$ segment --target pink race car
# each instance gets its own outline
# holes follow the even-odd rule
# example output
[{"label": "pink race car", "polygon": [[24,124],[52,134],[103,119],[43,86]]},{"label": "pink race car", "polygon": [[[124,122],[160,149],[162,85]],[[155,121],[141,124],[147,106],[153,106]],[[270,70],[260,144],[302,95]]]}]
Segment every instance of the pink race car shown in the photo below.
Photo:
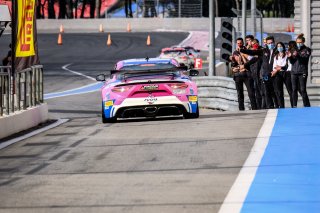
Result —
[{"label": "pink race car", "polygon": [[119,61],[115,66],[115,70],[111,71],[110,79],[106,80],[106,74],[101,74],[96,77],[96,81],[105,81],[105,83],[101,90],[102,100],[102,123],[114,122],[119,118],[146,117],[173,116],[183,115],[186,118],[199,118],[199,113],[197,87],[195,83],[191,81],[190,76],[195,76],[200,73],[196,70],[186,70],[185,67],[180,67],[178,62],[174,59],[145,58],[147,59],[135,59]]}]

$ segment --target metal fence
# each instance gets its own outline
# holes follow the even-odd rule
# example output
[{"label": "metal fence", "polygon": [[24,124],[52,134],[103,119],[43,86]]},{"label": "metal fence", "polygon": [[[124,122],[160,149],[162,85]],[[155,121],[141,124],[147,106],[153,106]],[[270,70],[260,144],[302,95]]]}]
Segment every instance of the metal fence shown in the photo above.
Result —
[{"label": "metal fence", "polygon": [[30,107],[32,107],[43,103],[43,69],[42,65],[36,65],[29,68],[16,73],[12,75],[10,66],[0,66],[0,116],[7,115],[16,111],[24,110]]}]

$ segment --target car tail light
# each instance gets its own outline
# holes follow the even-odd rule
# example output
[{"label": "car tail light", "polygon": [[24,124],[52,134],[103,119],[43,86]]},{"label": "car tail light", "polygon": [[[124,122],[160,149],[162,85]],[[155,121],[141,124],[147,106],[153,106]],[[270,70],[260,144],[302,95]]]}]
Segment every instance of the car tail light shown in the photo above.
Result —
[{"label": "car tail light", "polygon": [[126,92],[132,88],[132,86],[120,86],[119,87],[115,87],[111,90],[113,91],[111,92],[120,93]]},{"label": "car tail light", "polygon": [[180,58],[183,60],[187,60],[189,58],[186,56],[181,56]]},{"label": "car tail light", "polygon": [[172,89],[173,94],[185,94],[186,92],[187,87],[188,89],[188,85],[183,83],[177,83],[175,84],[169,84],[169,85]]}]

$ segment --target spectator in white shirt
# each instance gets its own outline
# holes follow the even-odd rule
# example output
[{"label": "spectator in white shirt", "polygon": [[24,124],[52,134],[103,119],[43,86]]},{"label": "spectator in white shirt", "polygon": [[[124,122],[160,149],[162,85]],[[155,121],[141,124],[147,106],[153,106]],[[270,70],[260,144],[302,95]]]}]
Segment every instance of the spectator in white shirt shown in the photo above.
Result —
[{"label": "spectator in white shirt", "polygon": [[290,97],[291,107],[293,106],[292,103],[292,91],[291,76],[291,72],[287,71],[288,65],[288,61],[285,46],[282,42],[278,42],[276,46],[277,47],[276,51],[276,55],[274,59],[273,66],[273,71],[271,72],[271,76],[274,77],[274,87],[279,106],[280,108],[284,108],[285,107],[284,96],[283,85],[285,85],[287,89],[288,93]]}]

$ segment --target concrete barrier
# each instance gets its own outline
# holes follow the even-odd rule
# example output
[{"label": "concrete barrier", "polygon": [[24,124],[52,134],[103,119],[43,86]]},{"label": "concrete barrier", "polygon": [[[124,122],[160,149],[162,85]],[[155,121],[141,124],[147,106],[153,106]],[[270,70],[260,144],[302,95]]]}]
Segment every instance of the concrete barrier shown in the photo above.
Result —
[{"label": "concrete barrier", "polygon": [[[238,105],[237,92],[235,86],[234,80],[229,77],[215,76],[210,77],[206,76],[207,77],[196,77],[192,79],[197,85],[198,88],[199,104],[200,107],[205,108],[216,109],[226,111],[238,111]],[[245,105],[246,109],[250,109],[249,99],[245,91]]]},{"label": "concrete barrier", "polygon": [[[164,30],[193,31],[208,31],[209,27],[209,18],[133,18],[129,19],[123,18],[109,18],[105,19],[41,19],[37,20],[37,27],[39,32],[59,32],[60,25],[62,24],[66,33],[71,32],[99,32],[99,27],[102,23],[105,32],[125,32],[127,28],[127,24],[130,23],[132,31],[137,31],[146,32],[160,30]],[[288,25],[293,23],[293,19],[289,18],[264,18],[263,20],[264,32],[270,32],[268,33],[279,32],[285,32]],[[216,26],[216,31],[219,31],[221,22],[220,18],[215,18]],[[237,21],[238,20],[234,19],[234,26],[237,27]],[[250,20],[248,20],[248,26],[250,26]]]},{"label": "concrete barrier", "polygon": [[34,107],[29,108],[26,110],[18,111],[14,113],[0,118],[0,139],[7,137],[11,135],[19,132],[36,126],[48,120],[48,107],[46,103],[41,104]]}]

